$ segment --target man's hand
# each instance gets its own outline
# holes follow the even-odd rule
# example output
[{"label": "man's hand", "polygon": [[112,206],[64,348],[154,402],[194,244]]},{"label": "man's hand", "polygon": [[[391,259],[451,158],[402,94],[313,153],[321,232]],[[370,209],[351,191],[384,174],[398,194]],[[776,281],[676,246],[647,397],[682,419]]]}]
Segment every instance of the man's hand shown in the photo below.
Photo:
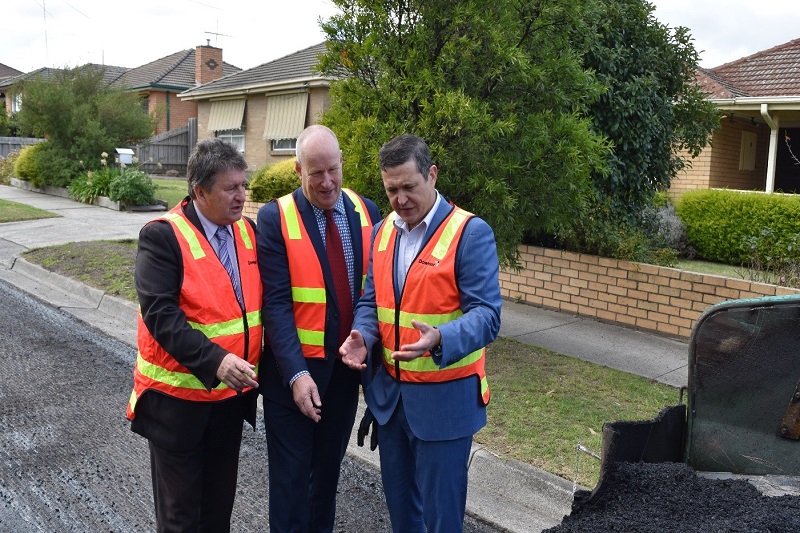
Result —
[{"label": "man's hand", "polygon": [[342,362],[352,369],[357,370],[362,370],[366,368],[365,362],[367,357],[367,351],[363,337],[357,330],[352,330],[350,334],[338,351],[342,357]]},{"label": "man's hand", "polygon": [[232,353],[226,354],[216,372],[216,377],[227,386],[232,389],[240,392],[247,387],[258,387],[258,382],[254,380],[257,377],[253,365]]},{"label": "man's hand", "polygon": [[437,346],[441,344],[441,334],[438,329],[421,321],[411,320],[412,325],[420,334],[420,338],[417,342],[400,346],[400,350],[392,353],[392,359],[402,361],[410,361],[419,357]]},{"label": "man's hand", "polygon": [[293,400],[303,414],[315,422],[321,421],[321,401],[316,384],[310,375],[303,375],[296,379],[292,385]]}]

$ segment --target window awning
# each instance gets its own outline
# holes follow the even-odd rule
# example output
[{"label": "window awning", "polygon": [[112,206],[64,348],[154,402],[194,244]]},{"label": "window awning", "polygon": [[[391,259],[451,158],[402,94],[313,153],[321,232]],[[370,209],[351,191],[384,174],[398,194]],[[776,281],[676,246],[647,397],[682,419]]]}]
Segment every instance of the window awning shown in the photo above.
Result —
[{"label": "window awning", "polygon": [[266,124],[263,138],[267,140],[294,139],[302,132],[305,126],[308,97],[308,92],[301,92],[267,97]]},{"label": "window awning", "polygon": [[208,131],[236,130],[242,128],[246,99],[235,99],[231,100],[212,101],[208,126]]}]

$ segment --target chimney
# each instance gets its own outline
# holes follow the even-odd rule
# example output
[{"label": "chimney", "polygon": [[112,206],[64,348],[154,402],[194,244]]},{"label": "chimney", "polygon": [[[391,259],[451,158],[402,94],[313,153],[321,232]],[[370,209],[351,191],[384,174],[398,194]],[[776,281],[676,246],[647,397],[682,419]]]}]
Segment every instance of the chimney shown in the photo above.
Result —
[{"label": "chimney", "polygon": [[208,44],[196,47],[195,60],[195,79],[197,84],[204,84],[222,77],[223,75],[222,49],[213,47]]}]

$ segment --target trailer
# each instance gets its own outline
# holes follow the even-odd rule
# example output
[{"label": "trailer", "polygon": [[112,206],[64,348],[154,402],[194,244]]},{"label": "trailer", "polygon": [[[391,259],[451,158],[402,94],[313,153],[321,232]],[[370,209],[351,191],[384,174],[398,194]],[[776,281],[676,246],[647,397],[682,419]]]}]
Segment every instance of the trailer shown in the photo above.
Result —
[{"label": "trailer", "polygon": [[578,531],[723,531],[800,531],[800,294],[726,301],[708,308],[696,322],[689,344],[688,386],[680,390],[676,405],[666,407],[655,419],[643,421],[619,421],[603,425],[600,478],[593,490],[575,491],[571,514],[549,532]]}]

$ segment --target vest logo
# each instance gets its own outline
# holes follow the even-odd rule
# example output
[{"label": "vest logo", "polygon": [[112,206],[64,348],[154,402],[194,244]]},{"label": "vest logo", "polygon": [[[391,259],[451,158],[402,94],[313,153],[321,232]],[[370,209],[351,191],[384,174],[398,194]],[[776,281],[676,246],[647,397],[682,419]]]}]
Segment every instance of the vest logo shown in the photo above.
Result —
[{"label": "vest logo", "polygon": [[253,265],[257,264],[257,261],[255,260],[248,260],[247,263],[249,265]]},{"label": "vest logo", "polygon": [[440,261],[439,260],[431,261],[426,261],[422,259],[418,259],[418,263],[422,265],[435,267],[439,265]]}]

